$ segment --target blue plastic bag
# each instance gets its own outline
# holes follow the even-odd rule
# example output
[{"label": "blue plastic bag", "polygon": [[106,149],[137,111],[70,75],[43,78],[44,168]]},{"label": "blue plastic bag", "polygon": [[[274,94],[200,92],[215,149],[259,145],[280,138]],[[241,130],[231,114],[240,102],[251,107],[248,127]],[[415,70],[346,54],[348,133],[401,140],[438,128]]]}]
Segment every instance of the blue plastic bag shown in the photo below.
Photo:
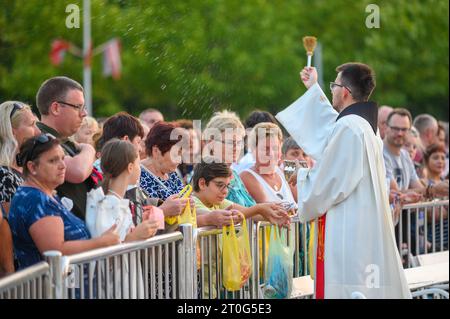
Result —
[{"label": "blue plastic bag", "polygon": [[283,229],[279,230],[278,226],[274,225],[271,228],[269,244],[269,249],[268,260],[265,273],[265,284],[263,290],[263,296],[267,299],[282,299],[289,298],[292,292],[293,270],[293,254],[294,252],[292,244],[290,248],[287,243],[287,229]]}]

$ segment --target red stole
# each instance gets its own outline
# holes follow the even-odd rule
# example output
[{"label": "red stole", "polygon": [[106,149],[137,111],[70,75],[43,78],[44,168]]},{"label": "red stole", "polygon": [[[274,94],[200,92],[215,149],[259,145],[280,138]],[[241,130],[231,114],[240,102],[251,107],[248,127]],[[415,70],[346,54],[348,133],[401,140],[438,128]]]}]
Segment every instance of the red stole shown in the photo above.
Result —
[{"label": "red stole", "polygon": [[315,276],[316,290],[315,288],[316,295],[316,299],[324,299],[324,291],[325,287],[324,274],[324,265],[325,243],[325,235],[326,213],[318,219],[318,225],[317,229],[318,233],[317,249],[316,254],[316,272]]}]

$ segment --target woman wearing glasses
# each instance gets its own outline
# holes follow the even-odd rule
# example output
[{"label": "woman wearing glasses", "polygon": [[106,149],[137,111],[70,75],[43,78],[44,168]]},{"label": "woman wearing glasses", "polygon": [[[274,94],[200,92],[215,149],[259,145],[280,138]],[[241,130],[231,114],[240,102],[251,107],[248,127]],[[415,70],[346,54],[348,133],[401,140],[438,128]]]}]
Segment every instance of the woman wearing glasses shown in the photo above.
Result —
[{"label": "woman wearing glasses", "polygon": [[69,255],[97,248],[113,245],[120,242],[119,236],[115,233],[115,225],[96,239],[90,239],[90,235],[84,222],[69,211],[55,194],[55,188],[64,182],[66,167],[64,161],[64,152],[58,140],[45,133],[27,140],[21,147],[17,158],[18,164],[23,168],[24,184],[18,188],[11,204],[9,219],[13,236],[14,246],[19,269],[27,267],[42,260],[42,253],[51,250],[58,250],[64,255]]},{"label": "woman wearing glasses", "polygon": [[7,219],[11,200],[15,193],[17,188],[23,183],[22,170],[16,163],[15,156],[25,140],[40,133],[36,125],[36,120],[29,106],[21,102],[15,101],[8,101],[0,104],[0,200],[2,207],[3,219],[0,223],[0,276],[14,271],[13,255],[12,240],[11,233]]},{"label": "woman wearing glasses", "polygon": [[[207,141],[206,146],[210,148],[210,152],[212,156],[224,163],[232,170],[232,177],[230,187],[228,192],[227,199],[235,203],[245,207],[250,207],[256,205],[255,201],[248,192],[237,172],[232,167],[237,162],[244,145],[245,129],[235,112],[223,111],[215,113],[206,126],[204,133],[205,140]],[[216,135],[220,133],[220,138]]]},{"label": "woman wearing glasses", "polygon": [[[208,148],[211,155],[215,160],[226,165],[231,173],[231,178],[227,190],[226,200],[240,206],[239,211],[244,212],[243,208],[258,207],[257,211],[267,220],[273,223],[284,224],[287,220],[287,216],[279,206],[275,205],[257,205],[256,202],[247,190],[239,175],[233,168],[233,164],[236,164],[243,147],[243,142],[245,134],[245,130],[237,115],[233,112],[225,111],[215,113],[206,126],[204,133],[204,137],[207,142],[205,148]],[[243,213],[248,217],[253,216]],[[223,187],[221,191],[225,191]]]}]

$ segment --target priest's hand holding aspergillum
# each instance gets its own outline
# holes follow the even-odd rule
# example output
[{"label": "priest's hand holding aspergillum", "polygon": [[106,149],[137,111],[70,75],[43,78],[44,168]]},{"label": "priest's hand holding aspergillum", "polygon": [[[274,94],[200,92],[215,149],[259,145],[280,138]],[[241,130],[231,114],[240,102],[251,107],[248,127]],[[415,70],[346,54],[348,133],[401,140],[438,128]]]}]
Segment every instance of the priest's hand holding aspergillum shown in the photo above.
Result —
[{"label": "priest's hand holding aspergillum", "polygon": [[308,89],[318,81],[318,78],[317,71],[315,67],[304,67],[304,68],[300,73],[300,77],[306,88]]}]

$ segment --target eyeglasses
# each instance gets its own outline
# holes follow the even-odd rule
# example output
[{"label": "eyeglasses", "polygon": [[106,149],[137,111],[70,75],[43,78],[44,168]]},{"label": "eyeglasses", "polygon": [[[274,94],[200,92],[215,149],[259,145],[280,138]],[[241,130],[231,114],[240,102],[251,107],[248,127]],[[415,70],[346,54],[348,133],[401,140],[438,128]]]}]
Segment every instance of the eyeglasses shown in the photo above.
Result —
[{"label": "eyeglasses", "polygon": [[78,110],[80,114],[81,113],[83,112],[86,111],[86,106],[84,105],[82,106],[76,105],[69,103],[61,101],[56,101],[57,103],[66,105]]},{"label": "eyeglasses", "polygon": [[333,82],[330,82],[330,90],[332,91],[335,86],[346,88],[349,92],[351,95],[352,93],[351,91],[347,86]]},{"label": "eyeglasses", "polygon": [[13,103],[13,108],[10,114],[10,119],[12,119],[13,115],[14,117],[15,112],[24,108],[24,105],[16,103]]},{"label": "eyeglasses", "polygon": [[30,151],[23,154],[19,153],[16,157],[16,161],[19,166],[21,166],[25,165],[28,161],[32,161],[34,158],[34,153],[37,145],[40,144],[40,145],[45,144],[54,139],[54,137],[49,134],[42,134],[32,138],[33,140],[33,145]]},{"label": "eyeglasses", "polygon": [[412,129],[408,128],[402,128],[393,126],[389,126],[390,129],[397,132],[401,132],[405,133],[410,131]]},{"label": "eyeglasses", "polygon": [[224,191],[226,188],[228,191],[232,188],[231,184],[226,184],[222,182],[212,181],[219,189],[220,191]]}]

